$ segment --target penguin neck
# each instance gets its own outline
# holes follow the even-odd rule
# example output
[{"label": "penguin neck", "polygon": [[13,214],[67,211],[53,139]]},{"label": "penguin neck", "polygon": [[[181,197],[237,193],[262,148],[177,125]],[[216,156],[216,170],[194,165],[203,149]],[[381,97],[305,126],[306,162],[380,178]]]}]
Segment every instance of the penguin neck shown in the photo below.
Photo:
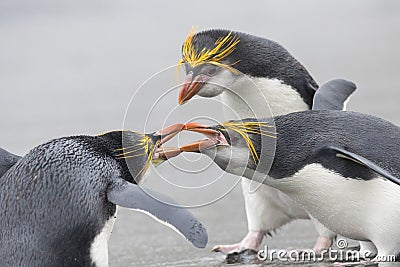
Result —
[{"label": "penguin neck", "polygon": [[[241,119],[252,117],[263,118],[273,116],[282,115],[298,111],[309,110],[310,108],[305,102],[298,92],[291,86],[275,78],[274,79],[254,77],[245,75],[238,79],[230,90],[225,90],[222,96],[223,103],[225,103],[224,108],[224,112],[228,119],[237,118],[238,115]],[[231,112],[234,111],[236,115]]]}]

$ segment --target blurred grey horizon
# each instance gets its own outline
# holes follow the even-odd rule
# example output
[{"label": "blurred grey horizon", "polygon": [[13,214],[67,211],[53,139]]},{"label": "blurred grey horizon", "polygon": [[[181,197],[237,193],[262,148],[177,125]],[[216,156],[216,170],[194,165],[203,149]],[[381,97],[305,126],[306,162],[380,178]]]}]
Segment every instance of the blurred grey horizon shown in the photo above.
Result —
[{"label": "blurred grey horizon", "polygon": [[[195,25],[198,29],[223,28],[250,33],[277,41],[292,53],[308,70],[319,84],[331,79],[341,77],[355,82],[358,87],[346,109],[372,114],[400,125],[398,78],[400,67],[400,0],[342,0],[262,1],[258,2],[240,1],[203,1],[199,2],[169,1],[130,1],[126,0],[104,1],[57,1],[45,0],[29,1],[1,0],[0,5],[0,84],[2,95],[0,99],[1,117],[0,146],[14,153],[25,154],[34,146],[56,137],[81,134],[95,134],[122,128],[126,109],[131,98],[143,82],[156,73],[178,63],[181,45],[191,27]],[[121,211],[110,241],[110,266],[206,266],[218,264],[224,257],[208,252],[214,244],[239,242],[247,231],[241,186],[237,186],[232,192],[215,204],[192,210],[205,223],[209,233],[209,244],[204,251],[193,248],[177,234],[145,216],[125,210]],[[296,222],[284,228],[266,242],[276,247],[311,247],[315,237],[314,229],[306,222]],[[143,121],[149,110],[130,114],[132,130],[143,130]],[[160,96],[169,88],[162,84],[156,84],[146,92],[150,96]],[[196,107],[190,103],[177,108],[176,122],[184,118],[183,114]],[[160,114],[160,121],[154,120],[148,130],[156,130],[162,126],[165,114]],[[168,95],[165,101],[172,106],[177,106],[177,92]],[[187,174],[171,172],[166,165],[161,171],[187,179]],[[178,200],[202,198],[189,193],[177,196]],[[218,105],[210,104],[207,108],[208,113],[220,113]],[[220,175],[220,170],[213,165],[206,174]],[[198,98],[197,110],[201,110],[202,103],[211,103]],[[157,180],[156,172],[148,178],[153,182]]]}]

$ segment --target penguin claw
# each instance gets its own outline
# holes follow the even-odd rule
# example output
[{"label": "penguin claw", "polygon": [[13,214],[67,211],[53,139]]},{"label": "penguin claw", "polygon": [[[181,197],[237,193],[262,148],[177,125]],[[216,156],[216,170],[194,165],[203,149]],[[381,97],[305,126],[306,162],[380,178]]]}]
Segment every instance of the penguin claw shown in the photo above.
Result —
[{"label": "penguin claw", "polygon": [[236,243],[238,244],[226,245],[218,245],[213,247],[211,251],[212,252],[219,252],[224,254],[228,254],[236,252],[241,252],[240,243]]},{"label": "penguin claw", "polygon": [[211,251],[212,252],[220,252],[221,250],[220,251],[220,246],[214,246]]}]

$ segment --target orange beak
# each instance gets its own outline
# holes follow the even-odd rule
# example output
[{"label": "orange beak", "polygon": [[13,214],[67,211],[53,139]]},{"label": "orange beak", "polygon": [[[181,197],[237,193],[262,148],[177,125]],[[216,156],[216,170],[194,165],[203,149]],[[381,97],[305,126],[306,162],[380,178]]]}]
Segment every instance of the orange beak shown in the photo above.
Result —
[{"label": "orange beak", "polygon": [[155,133],[155,135],[159,135],[161,136],[161,140],[159,143],[154,155],[153,154],[153,159],[155,159],[159,158],[165,160],[176,156],[180,154],[182,152],[178,149],[180,148],[168,147],[163,147],[162,145],[174,137],[178,134],[184,129],[185,125],[186,124],[173,124]]},{"label": "orange beak", "polygon": [[205,135],[208,137],[212,137],[219,134],[219,131],[212,129],[207,125],[201,124],[197,122],[190,122],[186,124],[185,123],[183,130],[185,130],[197,132]]},{"label": "orange beak", "polygon": [[[156,151],[156,157],[166,160],[170,158],[178,156],[182,152],[201,152],[201,150],[207,149],[213,147],[217,145],[229,145],[224,136],[218,130],[212,129],[208,126],[195,122],[190,122],[186,124],[175,124],[167,127],[155,133],[162,136],[159,146]],[[200,133],[208,137],[205,139],[199,140],[189,144],[182,146],[178,148],[174,147],[166,147],[160,146],[175,136],[183,130],[191,131]]]},{"label": "orange beak", "polygon": [[174,124],[156,132],[156,135],[161,135],[161,140],[159,144],[159,146],[160,146],[168,141],[178,134],[184,129],[185,125],[186,124]]},{"label": "orange beak", "polygon": [[202,87],[210,78],[209,76],[202,74],[197,75],[193,79],[193,74],[189,73],[185,78],[184,84],[182,86],[179,93],[178,101],[179,105],[181,105],[185,103],[189,100],[195,95],[197,94]]},{"label": "orange beak", "polygon": [[156,154],[157,154],[159,158],[166,160],[177,156],[182,152],[180,149],[181,148],[173,147],[159,147],[158,149],[157,147]]},{"label": "orange beak", "polygon": [[201,133],[208,138],[201,140],[179,147],[182,152],[200,152],[205,149],[213,147],[217,145],[229,145],[223,134],[221,134],[218,130],[212,129],[208,126],[195,122],[192,122],[185,124],[184,129],[185,130]]},{"label": "orange beak", "polygon": [[189,144],[182,146],[179,148],[181,152],[201,152],[201,150],[207,149],[213,147],[217,145],[219,143],[214,143],[216,142],[210,139],[202,139],[204,140],[199,140]]}]

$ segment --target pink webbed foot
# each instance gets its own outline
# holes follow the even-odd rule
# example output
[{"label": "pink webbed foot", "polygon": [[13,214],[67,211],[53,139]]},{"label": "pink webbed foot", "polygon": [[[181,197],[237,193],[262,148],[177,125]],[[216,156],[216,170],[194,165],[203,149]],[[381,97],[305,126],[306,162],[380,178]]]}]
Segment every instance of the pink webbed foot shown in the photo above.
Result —
[{"label": "pink webbed foot", "polygon": [[240,252],[240,243],[235,243],[237,244],[225,245],[217,245],[213,247],[212,252],[220,252],[224,254],[227,254],[235,252]]},{"label": "pink webbed foot", "polygon": [[220,252],[224,254],[238,253],[247,249],[258,251],[263,239],[264,233],[263,231],[250,231],[243,240],[239,243],[228,245],[219,245],[215,246],[212,250],[212,252]]},{"label": "pink webbed foot", "polygon": [[322,255],[320,254],[324,251],[326,251],[332,246],[333,242],[332,238],[325,237],[323,236],[319,236],[315,244],[313,249],[317,256],[318,255]]}]

